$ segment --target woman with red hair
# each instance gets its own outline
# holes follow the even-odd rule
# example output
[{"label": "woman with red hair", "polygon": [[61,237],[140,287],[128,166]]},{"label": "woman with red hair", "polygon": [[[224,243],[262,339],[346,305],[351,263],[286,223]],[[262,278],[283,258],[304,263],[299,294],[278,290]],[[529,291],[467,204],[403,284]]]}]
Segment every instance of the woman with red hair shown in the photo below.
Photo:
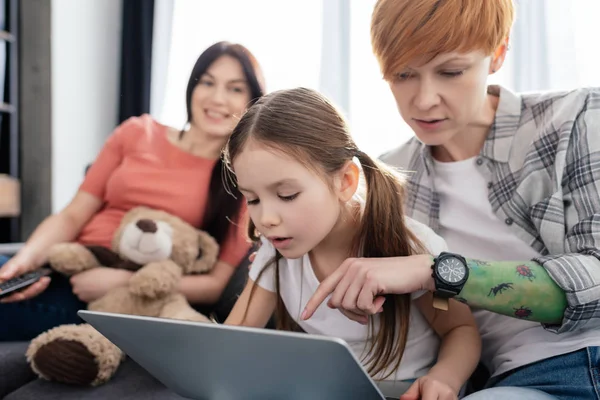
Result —
[{"label": "woman with red hair", "polygon": [[[331,293],[330,305],[355,314],[374,314],[373,305],[355,301],[357,293],[373,293],[373,303],[384,293],[408,293],[423,289],[431,290],[439,300],[456,298],[472,306],[483,341],[482,363],[491,374],[485,390],[469,395],[468,399],[511,398],[600,399],[600,329],[600,90],[587,88],[560,92],[517,94],[501,86],[488,85],[488,78],[503,66],[515,12],[512,0],[378,0],[372,16],[371,34],[373,49],[402,116],[416,135],[401,147],[385,154],[381,159],[410,173],[406,186],[406,215],[428,225],[448,242],[452,263],[436,258],[429,264],[412,257],[397,258],[396,268],[388,268],[389,260],[365,259],[353,261],[322,282],[307,307],[307,317]],[[422,387],[413,387],[406,398],[424,393]]]}]

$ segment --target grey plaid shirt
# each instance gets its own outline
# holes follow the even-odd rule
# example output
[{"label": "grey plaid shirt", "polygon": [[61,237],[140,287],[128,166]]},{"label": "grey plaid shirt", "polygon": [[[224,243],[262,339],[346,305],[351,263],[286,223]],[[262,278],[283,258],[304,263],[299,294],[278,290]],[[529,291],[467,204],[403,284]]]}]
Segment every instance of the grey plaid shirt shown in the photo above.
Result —
[{"label": "grey plaid shirt", "polygon": [[[561,325],[545,327],[558,333],[600,326],[600,89],[582,89],[566,92],[518,95],[498,86],[490,86],[488,92],[501,96],[496,117],[476,163],[488,182],[489,200],[496,215],[509,226],[514,234],[541,254],[535,261],[542,265],[559,286],[566,292],[568,306]],[[413,137],[405,145],[382,156],[384,162],[404,170],[408,173],[406,208],[407,215],[430,226],[433,230],[438,231],[440,201],[433,185],[433,168],[429,148]]]}]

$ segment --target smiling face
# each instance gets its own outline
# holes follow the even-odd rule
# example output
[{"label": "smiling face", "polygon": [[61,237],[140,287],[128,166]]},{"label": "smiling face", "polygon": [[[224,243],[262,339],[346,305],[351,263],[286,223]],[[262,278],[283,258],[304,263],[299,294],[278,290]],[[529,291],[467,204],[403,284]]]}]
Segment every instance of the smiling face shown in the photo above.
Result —
[{"label": "smiling face", "polygon": [[238,60],[228,55],[224,55],[215,60],[200,78],[192,93],[191,106],[193,118],[191,123],[202,131],[211,136],[228,137],[251,98],[250,89],[243,71],[242,66]]},{"label": "smiling face", "polygon": [[247,202],[250,216],[257,229],[264,237],[268,238],[285,258],[298,258],[311,251],[332,232],[340,216],[342,204],[336,190],[314,171],[284,153],[250,140],[233,162],[233,166],[239,187]]}]

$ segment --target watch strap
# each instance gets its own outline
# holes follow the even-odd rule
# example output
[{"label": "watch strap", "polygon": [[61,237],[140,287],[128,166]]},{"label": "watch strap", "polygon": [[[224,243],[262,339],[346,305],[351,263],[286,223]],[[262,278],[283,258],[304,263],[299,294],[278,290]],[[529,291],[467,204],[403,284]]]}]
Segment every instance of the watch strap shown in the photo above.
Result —
[{"label": "watch strap", "polygon": [[438,297],[434,295],[432,304],[433,308],[443,311],[447,311],[449,308],[449,299],[447,298],[442,297]]},{"label": "watch strap", "polygon": [[[459,294],[462,289],[462,286],[459,288],[447,286],[446,284],[438,279],[435,269],[439,258],[435,258],[432,267],[432,276],[434,280],[435,286],[435,291],[433,294],[433,307],[438,310],[447,311],[449,308],[449,299],[454,297]],[[465,258],[459,257],[463,260]],[[466,262],[464,262],[464,263],[466,267]]]}]

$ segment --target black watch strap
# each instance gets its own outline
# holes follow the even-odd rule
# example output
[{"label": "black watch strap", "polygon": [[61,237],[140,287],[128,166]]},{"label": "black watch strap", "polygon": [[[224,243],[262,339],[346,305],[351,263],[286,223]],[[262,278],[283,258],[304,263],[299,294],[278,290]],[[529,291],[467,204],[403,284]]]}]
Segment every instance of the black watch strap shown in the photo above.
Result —
[{"label": "black watch strap", "polygon": [[437,297],[449,299],[452,298],[457,295],[456,291],[438,287],[436,287],[436,292],[435,290],[434,295]]}]

